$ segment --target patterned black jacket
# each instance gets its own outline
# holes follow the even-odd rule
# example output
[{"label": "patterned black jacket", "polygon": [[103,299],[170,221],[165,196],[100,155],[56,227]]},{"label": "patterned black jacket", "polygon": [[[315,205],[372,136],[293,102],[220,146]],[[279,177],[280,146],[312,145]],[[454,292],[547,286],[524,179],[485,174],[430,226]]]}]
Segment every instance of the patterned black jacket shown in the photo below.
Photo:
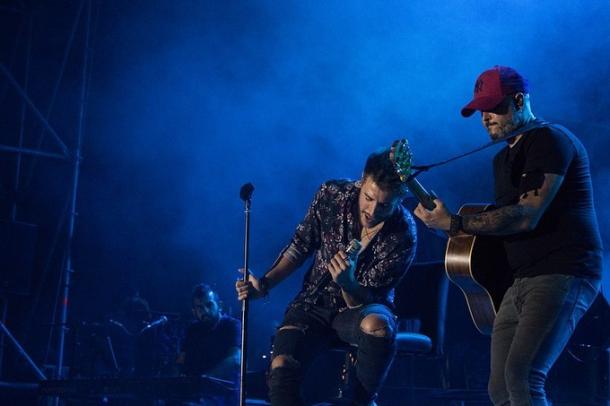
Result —
[{"label": "patterned black jacket", "polygon": [[[324,274],[328,273],[327,265],[330,260],[340,249],[344,250],[352,239],[360,239],[362,227],[359,220],[358,200],[361,183],[347,180],[331,180],[321,186],[309,208],[304,219],[298,226],[290,243],[281,253],[299,266],[313,254],[313,264],[306,274],[302,288],[289,307],[305,307],[309,304],[317,304],[339,311],[347,308],[339,287],[332,280],[316,290],[316,283]],[[382,228],[358,258],[356,268],[356,278],[361,285],[372,289],[372,303],[381,303],[392,307],[395,287],[403,277],[415,255],[416,239],[416,228],[412,215],[401,205],[384,224]]]}]

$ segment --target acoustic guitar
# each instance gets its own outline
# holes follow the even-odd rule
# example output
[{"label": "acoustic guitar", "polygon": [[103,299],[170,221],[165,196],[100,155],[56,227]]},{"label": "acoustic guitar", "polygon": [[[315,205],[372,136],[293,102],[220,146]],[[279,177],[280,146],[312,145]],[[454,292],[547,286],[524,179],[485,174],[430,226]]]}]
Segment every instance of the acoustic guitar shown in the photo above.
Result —
[{"label": "acoustic guitar", "polygon": [[[470,314],[476,328],[483,334],[490,335],[495,317],[505,293],[512,283],[513,279],[501,238],[493,236],[478,236],[466,234],[461,234],[448,239],[445,258],[445,269],[449,279],[460,288],[465,297]],[[478,204],[466,204],[459,209],[458,214],[463,216],[482,212],[490,209],[492,205]]]},{"label": "acoustic guitar", "polygon": [[[506,291],[513,281],[512,273],[509,268],[501,238],[489,236],[477,236],[465,234],[461,234],[448,239],[445,258],[445,269],[449,280],[458,286],[464,294],[471,317],[477,330],[486,335],[490,335],[497,310]],[[425,190],[421,184],[412,176],[412,155],[406,140],[402,139],[394,142],[391,149],[390,157],[397,173],[413,194],[427,210],[433,210],[436,206],[433,201],[435,196]],[[474,204],[468,204],[461,207],[458,214],[463,215],[475,214],[490,209],[492,205]]]}]

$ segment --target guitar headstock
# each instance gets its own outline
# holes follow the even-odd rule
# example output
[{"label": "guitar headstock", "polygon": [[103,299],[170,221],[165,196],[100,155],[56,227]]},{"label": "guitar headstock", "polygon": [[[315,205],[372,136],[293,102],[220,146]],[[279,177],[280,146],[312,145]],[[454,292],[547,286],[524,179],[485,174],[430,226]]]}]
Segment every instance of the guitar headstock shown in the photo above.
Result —
[{"label": "guitar headstock", "polygon": [[396,172],[402,181],[405,182],[408,180],[412,173],[412,154],[406,139],[401,139],[393,142],[390,151],[390,155],[389,157],[394,166]]}]

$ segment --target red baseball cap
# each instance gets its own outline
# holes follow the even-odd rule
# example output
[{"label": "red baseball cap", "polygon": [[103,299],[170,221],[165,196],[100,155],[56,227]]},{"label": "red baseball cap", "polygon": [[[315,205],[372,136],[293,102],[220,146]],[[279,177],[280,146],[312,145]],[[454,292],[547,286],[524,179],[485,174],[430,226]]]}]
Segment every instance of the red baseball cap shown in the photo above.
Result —
[{"label": "red baseball cap", "polygon": [[471,116],[476,110],[485,111],[492,110],[500,104],[506,96],[521,92],[528,93],[528,81],[513,68],[502,66],[495,66],[483,72],[477,79],[474,90],[474,97],[461,111],[462,116],[467,117]]}]

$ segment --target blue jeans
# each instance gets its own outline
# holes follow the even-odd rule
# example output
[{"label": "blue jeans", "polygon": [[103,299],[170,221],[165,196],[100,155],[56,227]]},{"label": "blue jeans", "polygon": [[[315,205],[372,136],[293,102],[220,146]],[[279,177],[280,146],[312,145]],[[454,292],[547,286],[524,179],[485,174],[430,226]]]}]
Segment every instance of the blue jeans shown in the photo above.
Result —
[{"label": "blue jeans", "polygon": [[540,406],[548,405],[544,388],[547,373],[559,356],[570,338],[578,322],[594,300],[599,290],[600,281],[559,274],[551,274],[532,277],[517,278],[504,296],[494,323],[491,345],[491,371],[488,389],[490,397],[494,405],[513,406],[529,405]]}]

